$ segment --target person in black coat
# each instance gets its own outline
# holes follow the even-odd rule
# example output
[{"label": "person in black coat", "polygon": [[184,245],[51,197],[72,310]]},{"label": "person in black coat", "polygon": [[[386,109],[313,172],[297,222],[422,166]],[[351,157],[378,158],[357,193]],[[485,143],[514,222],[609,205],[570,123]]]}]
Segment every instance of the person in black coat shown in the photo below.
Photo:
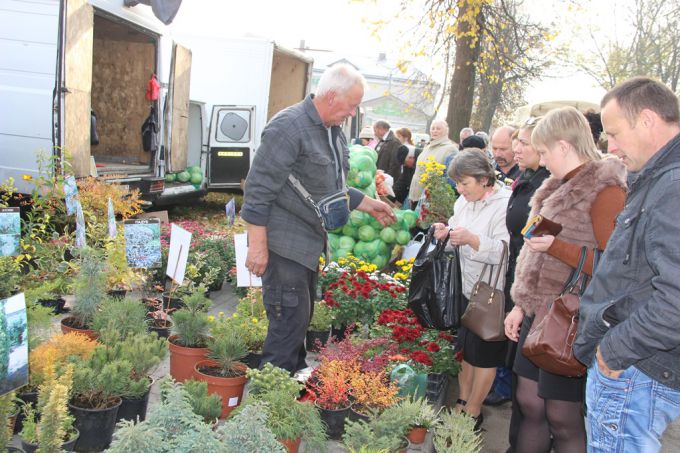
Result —
[{"label": "person in black coat", "polygon": [[378,159],[376,164],[377,168],[390,175],[396,182],[401,172],[401,165],[398,161],[398,149],[403,145],[390,129],[390,125],[386,121],[380,120],[374,123],[373,128],[375,136],[379,141],[375,149],[378,153]]},{"label": "person in black coat", "polygon": [[403,145],[397,149],[397,160],[401,167],[401,173],[398,178],[394,181],[393,185],[394,197],[387,197],[392,201],[402,204],[408,195],[412,179],[415,172],[415,168],[417,157],[420,153],[413,144],[412,139],[412,134],[408,128],[400,128],[394,133]]},{"label": "person in black coat", "polygon": [[[520,176],[513,184],[513,192],[508,203],[506,218],[506,225],[510,234],[509,253],[509,260],[506,278],[505,290],[506,312],[512,309],[514,304],[510,294],[510,289],[514,281],[516,262],[524,242],[524,238],[521,231],[526,224],[530,211],[529,201],[535,192],[550,175],[549,171],[544,167],[539,166],[540,156],[531,144],[531,134],[537,122],[530,120],[526,125],[519,129],[515,151],[515,159],[522,172]],[[509,434],[510,447],[507,452],[515,452],[516,441],[520,422],[522,416],[517,403],[515,394],[517,378],[514,372],[512,378],[512,413]],[[514,358],[517,342],[509,342],[511,346],[507,357]],[[512,363],[508,363],[508,367],[512,369]]]}]

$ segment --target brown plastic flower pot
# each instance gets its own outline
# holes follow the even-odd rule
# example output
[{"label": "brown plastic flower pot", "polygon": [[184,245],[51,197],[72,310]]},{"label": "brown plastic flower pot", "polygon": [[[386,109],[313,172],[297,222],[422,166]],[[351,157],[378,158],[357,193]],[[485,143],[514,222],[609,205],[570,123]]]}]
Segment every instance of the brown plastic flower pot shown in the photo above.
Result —
[{"label": "brown plastic flower pot", "polygon": [[428,431],[426,427],[419,426],[413,426],[407,435],[407,438],[411,444],[420,444],[424,443]]},{"label": "brown plastic flower pot", "polygon": [[62,319],[61,322],[61,327],[62,333],[66,334],[70,332],[78,333],[86,336],[90,338],[91,340],[95,341],[99,338],[97,332],[91,329],[85,329],[74,326],[75,321],[75,317],[70,316]]},{"label": "brown plastic flower pot", "polygon": [[237,362],[235,366],[237,371],[243,375],[232,377],[224,377],[207,374],[207,369],[220,366],[214,360],[201,360],[195,364],[195,378],[208,383],[208,392],[212,394],[218,394],[222,400],[222,412],[220,418],[224,420],[241,402],[247,379],[246,375],[247,367],[244,363]]},{"label": "brown plastic flower pot", "polygon": [[174,343],[176,336],[170,336],[168,340],[170,360],[170,374],[177,382],[182,382],[195,377],[195,366],[198,362],[207,358],[208,348],[206,347],[193,348],[180,346]]},{"label": "brown plastic flower pot", "polygon": [[294,440],[286,439],[278,439],[279,442],[286,448],[287,452],[288,453],[297,453],[299,449],[299,447],[301,443],[301,437],[298,437],[298,438]]}]

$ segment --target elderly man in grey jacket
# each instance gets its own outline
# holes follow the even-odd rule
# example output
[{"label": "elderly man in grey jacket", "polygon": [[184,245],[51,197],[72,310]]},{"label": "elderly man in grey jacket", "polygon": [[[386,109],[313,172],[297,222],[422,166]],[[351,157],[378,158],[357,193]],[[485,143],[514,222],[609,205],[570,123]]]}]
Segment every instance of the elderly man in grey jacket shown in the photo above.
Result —
[{"label": "elderly man in grey jacket", "polygon": [[[349,170],[347,141],[339,125],[354,114],[364,94],[365,80],[352,66],[341,64],[329,68],[321,77],[315,94],[277,114],[264,129],[261,142],[246,180],[241,216],[247,223],[249,246],[245,266],[263,280],[263,299],[269,322],[268,332],[263,348],[262,364],[269,362],[293,373],[306,367],[304,340],[313,309],[320,258],[328,241],[324,226],[314,205],[330,195],[341,202],[334,204],[342,210],[356,209],[369,213],[385,226],[396,219],[388,205],[367,196],[355,189],[347,189],[344,179]],[[305,192],[296,187],[290,176],[294,177]]]},{"label": "elderly man in grey jacket", "polygon": [[576,358],[589,365],[587,384],[587,399],[589,431],[588,446],[590,452],[654,452],[660,449],[660,438],[668,423],[680,415],[680,203],[680,117],[678,101],[673,92],[661,83],[648,78],[638,77],[624,82],[606,94],[602,101],[602,121],[607,134],[610,152],[620,156],[630,171],[635,173],[630,179],[626,203],[593,278],[581,301],[579,330],[574,347]]}]

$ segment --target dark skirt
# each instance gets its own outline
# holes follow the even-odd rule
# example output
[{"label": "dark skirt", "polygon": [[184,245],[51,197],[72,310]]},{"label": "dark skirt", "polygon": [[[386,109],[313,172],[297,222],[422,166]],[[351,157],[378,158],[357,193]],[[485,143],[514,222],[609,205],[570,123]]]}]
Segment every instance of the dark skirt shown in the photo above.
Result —
[{"label": "dark skirt", "polygon": [[526,358],[522,352],[522,347],[527,337],[533,321],[533,317],[524,317],[521,328],[513,370],[519,376],[538,382],[538,396],[544,399],[548,399],[575,402],[580,402],[584,401],[586,381],[586,377],[575,378],[571,378],[553,374],[539,368]]},{"label": "dark skirt", "polygon": [[[505,366],[506,360],[508,340],[490,342],[482,340],[480,337],[466,328],[461,326],[458,330],[456,348],[457,352],[462,350],[463,359],[473,366],[480,368],[495,368]],[[464,305],[467,306],[468,301],[465,297]]]}]

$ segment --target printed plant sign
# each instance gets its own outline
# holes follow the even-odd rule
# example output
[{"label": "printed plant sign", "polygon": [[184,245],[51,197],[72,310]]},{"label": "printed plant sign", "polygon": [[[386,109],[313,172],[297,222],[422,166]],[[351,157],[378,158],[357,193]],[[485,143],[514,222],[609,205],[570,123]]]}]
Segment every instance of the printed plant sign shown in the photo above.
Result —
[{"label": "printed plant sign", "polygon": [[24,294],[22,293],[0,301],[0,394],[4,394],[18,388],[28,384],[28,336],[26,306]]},{"label": "printed plant sign", "polygon": [[74,176],[69,176],[64,179],[64,192],[67,211],[67,215],[72,215],[76,213],[77,209],[76,204],[78,192],[76,181]]},{"label": "printed plant sign", "polygon": [[161,266],[161,245],[160,238],[161,232],[159,219],[135,219],[124,221],[124,232],[126,244],[126,254],[128,265],[132,268],[156,268]]},{"label": "printed plant sign", "polygon": [[20,216],[20,208],[16,207],[12,207],[8,208],[0,208],[0,256],[17,256],[20,252],[20,241],[21,237]]}]

